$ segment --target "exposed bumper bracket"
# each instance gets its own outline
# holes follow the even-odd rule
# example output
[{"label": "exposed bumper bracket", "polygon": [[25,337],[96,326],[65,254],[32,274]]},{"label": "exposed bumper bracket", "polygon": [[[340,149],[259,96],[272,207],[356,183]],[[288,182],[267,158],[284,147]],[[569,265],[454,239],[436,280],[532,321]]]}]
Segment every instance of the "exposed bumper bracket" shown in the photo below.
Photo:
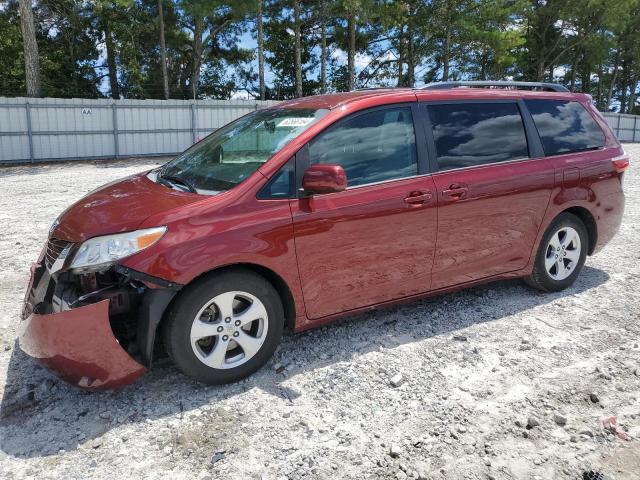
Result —
[{"label": "exposed bumper bracket", "polygon": [[158,326],[167,307],[176,294],[177,290],[161,289],[149,289],[143,298],[138,313],[137,338],[137,343],[140,350],[140,355],[142,362],[147,368],[151,368],[156,333]]},{"label": "exposed bumper bracket", "polygon": [[172,282],[156,277],[116,264],[113,268],[116,272],[125,276],[126,277],[163,288],[171,290],[178,291],[182,288],[182,285],[177,283]]}]

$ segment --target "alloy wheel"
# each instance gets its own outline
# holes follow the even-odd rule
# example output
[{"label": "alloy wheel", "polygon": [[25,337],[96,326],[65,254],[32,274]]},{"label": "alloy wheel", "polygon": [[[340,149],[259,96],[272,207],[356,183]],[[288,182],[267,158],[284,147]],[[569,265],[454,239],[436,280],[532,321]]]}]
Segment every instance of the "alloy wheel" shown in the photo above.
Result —
[{"label": "alloy wheel", "polygon": [[559,229],[552,236],[547,247],[545,259],[545,268],[550,277],[554,280],[560,281],[565,279],[570,276],[577,266],[580,259],[581,251],[580,237],[577,231],[571,227],[567,226]]},{"label": "alloy wheel", "polygon": [[227,369],[236,367],[245,363],[255,356],[265,341],[268,328],[268,315],[264,304],[255,296],[249,293],[240,291],[231,291],[218,295],[205,303],[193,320],[190,335],[192,348],[197,358],[208,367],[216,369]]}]

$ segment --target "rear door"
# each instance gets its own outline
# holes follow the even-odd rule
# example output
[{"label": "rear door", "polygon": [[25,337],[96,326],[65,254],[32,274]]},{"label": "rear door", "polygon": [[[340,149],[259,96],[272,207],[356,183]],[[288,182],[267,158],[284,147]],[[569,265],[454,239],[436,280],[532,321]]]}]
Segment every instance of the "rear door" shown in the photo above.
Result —
[{"label": "rear door", "polygon": [[438,234],[432,276],[432,288],[437,289],[517,270],[526,266],[549,201],[554,182],[554,170],[542,154],[539,141],[527,112],[518,100],[434,102],[424,105],[427,122],[426,127],[438,200]]},{"label": "rear door", "polygon": [[427,171],[424,128],[414,129],[414,120],[417,116],[417,103],[381,107],[357,113],[339,122],[320,134],[304,149],[296,155],[296,171],[302,173],[307,166],[314,163],[340,164],[346,171],[348,185],[346,191],[295,199],[291,201],[297,257],[307,316],[314,319],[427,291],[430,286],[437,222],[435,185]]}]

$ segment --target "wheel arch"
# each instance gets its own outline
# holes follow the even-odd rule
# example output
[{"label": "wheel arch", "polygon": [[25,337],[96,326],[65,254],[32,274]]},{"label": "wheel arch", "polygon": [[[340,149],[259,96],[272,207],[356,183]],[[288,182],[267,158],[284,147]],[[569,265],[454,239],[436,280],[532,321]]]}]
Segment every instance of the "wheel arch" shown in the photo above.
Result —
[{"label": "wheel arch", "polygon": [[554,220],[563,213],[568,213],[573,215],[582,221],[585,226],[589,238],[587,255],[592,255],[595,250],[598,239],[597,223],[592,213],[585,205],[574,202],[575,203],[558,206],[560,208],[551,208],[547,210],[543,222],[539,227],[537,235],[531,249],[529,261],[527,265],[522,271],[523,275],[527,275],[531,273],[540,244],[543,238],[545,233]]},{"label": "wheel arch", "polygon": [[594,252],[595,247],[597,243],[597,224],[592,214],[587,208],[579,206],[574,206],[564,210],[556,215],[557,216],[563,213],[569,213],[574,215],[579,218],[586,227],[589,239],[589,244],[587,254],[590,255]]},{"label": "wheel arch", "polygon": [[254,263],[235,263],[216,267],[201,273],[184,286],[184,288],[200,280],[206,276],[217,274],[230,271],[250,271],[260,276],[270,283],[276,290],[281,300],[285,315],[285,328],[293,330],[295,328],[296,308],[294,297],[288,285],[282,277],[270,268]]}]

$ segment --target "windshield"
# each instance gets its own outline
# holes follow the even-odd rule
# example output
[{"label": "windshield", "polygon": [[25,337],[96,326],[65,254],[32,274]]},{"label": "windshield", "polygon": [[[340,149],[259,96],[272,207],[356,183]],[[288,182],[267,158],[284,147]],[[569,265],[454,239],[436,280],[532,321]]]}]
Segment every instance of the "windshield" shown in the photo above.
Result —
[{"label": "windshield", "polygon": [[259,110],[243,117],[219,129],[165,165],[155,172],[157,181],[202,194],[215,194],[232,188],[244,180],[293,139],[299,135],[313,123],[327,113],[326,109],[274,108],[265,110]]}]

